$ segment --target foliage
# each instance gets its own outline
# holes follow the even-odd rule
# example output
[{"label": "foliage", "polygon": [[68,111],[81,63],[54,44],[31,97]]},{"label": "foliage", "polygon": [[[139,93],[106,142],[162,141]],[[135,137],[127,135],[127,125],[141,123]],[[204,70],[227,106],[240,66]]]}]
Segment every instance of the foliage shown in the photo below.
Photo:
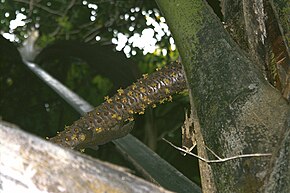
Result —
[{"label": "foliage", "polygon": [[[178,58],[178,53],[175,49],[173,40],[163,18],[154,1],[141,1],[135,0],[123,1],[111,0],[89,1],[78,1],[74,0],[54,1],[45,0],[32,2],[23,0],[2,0],[0,8],[1,33],[14,39],[13,44],[1,38],[0,45],[0,64],[1,68],[0,75],[1,92],[0,103],[0,115],[3,119],[17,124],[30,132],[43,137],[52,136],[59,130],[72,123],[78,116],[71,108],[42,82],[25,68],[15,47],[20,47],[26,38],[30,29],[35,28],[41,33],[36,44],[43,50],[36,59],[37,63],[49,73],[92,104],[97,105],[103,101],[104,96],[113,94],[117,88],[126,86],[138,78],[140,73],[151,73],[156,68]],[[188,107],[188,99],[181,95],[175,97],[172,103],[168,103],[153,109],[148,109],[145,116],[139,116],[136,120],[134,134],[153,148],[166,159],[192,179],[199,182],[197,163],[196,159],[180,156],[179,152],[173,152],[160,139],[164,136],[177,143],[180,141],[180,129],[184,116],[184,109]],[[97,153],[90,150],[86,153],[102,159],[130,167],[126,161],[116,153],[110,143],[109,144],[102,147]],[[135,44],[130,37],[136,36],[140,39],[145,30],[154,31],[150,40],[156,39],[156,48],[154,42],[150,45],[155,49],[145,51],[144,46]],[[15,28],[11,28],[11,22],[21,13],[26,16],[25,25]],[[112,47],[106,47],[113,42],[117,45],[117,50],[125,52],[128,59],[121,53],[114,52]],[[128,40],[121,46],[118,42],[122,36]],[[12,46],[11,50],[4,50],[7,45]],[[192,172],[192,164],[195,165],[194,172]],[[13,57],[3,58],[8,55]]]}]

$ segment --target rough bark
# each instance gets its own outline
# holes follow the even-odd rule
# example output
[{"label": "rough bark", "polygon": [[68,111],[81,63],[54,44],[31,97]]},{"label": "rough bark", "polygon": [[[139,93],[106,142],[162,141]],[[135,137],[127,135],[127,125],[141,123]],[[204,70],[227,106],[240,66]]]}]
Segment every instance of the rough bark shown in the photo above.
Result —
[{"label": "rough bark", "polygon": [[287,45],[287,37],[289,37],[289,30],[290,28],[286,18],[290,11],[286,9],[290,4],[288,0],[280,0],[274,1],[270,0],[221,0],[222,7],[226,29],[243,50],[246,51],[257,66],[263,70],[265,75],[270,83],[280,90],[284,98],[290,101],[290,62],[289,39]]},{"label": "rough bark", "polygon": [[265,70],[265,65],[264,65],[266,53],[265,44],[266,35],[265,12],[263,0],[244,0],[240,1],[234,0],[222,0],[222,8],[224,17],[225,25],[227,29],[230,33],[235,41],[246,51],[254,62],[263,70]]},{"label": "rough bark", "polygon": [[[238,46],[231,38],[206,2],[202,0],[167,1],[163,0],[156,0],[165,17],[174,37],[184,65],[193,103],[196,108],[200,123],[202,135],[207,146],[220,156],[225,157],[249,153],[275,153],[280,148],[281,157],[287,157],[283,148],[289,144],[280,147],[282,136],[289,131],[289,124],[285,122],[289,117],[290,110],[289,105],[279,92],[270,85],[264,78],[261,70]],[[280,162],[274,156],[268,157],[238,159],[220,164],[211,164],[216,187],[218,192],[257,192],[263,186],[267,186],[267,176],[273,167],[272,163]],[[282,178],[289,176],[290,168],[286,167],[277,175]]]},{"label": "rough bark", "polygon": [[163,189],[138,178],[130,174],[123,168],[106,163],[93,159],[78,152],[64,149],[41,139],[26,133],[17,128],[13,125],[2,122],[0,122],[0,153],[1,157],[0,162],[0,192],[33,192],[37,193],[44,192],[68,192],[72,193],[77,192],[128,192],[170,192]]},{"label": "rough bark", "polygon": [[284,137],[282,136],[281,142],[280,142],[277,150],[274,155],[275,159],[272,159],[272,165],[270,169],[270,175],[269,175],[267,180],[264,184],[264,186],[261,190],[261,192],[269,193],[273,192],[286,193],[290,192],[290,177],[289,173],[290,169],[290,162],[289,164],[290,157],[290,153],[289,149],[290,145],[290,117],[288,117],[288,122],[285,128],[289,128],[284,132]]}]

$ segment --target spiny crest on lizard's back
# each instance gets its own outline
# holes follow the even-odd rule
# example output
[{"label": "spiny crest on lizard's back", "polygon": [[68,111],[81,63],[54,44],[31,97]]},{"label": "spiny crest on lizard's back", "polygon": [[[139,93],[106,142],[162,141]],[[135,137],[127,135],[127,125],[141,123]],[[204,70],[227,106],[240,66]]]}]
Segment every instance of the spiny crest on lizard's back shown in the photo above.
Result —
[{"label": "spiny crest on lizard's back", "polygon": [[186,87],[185,79],[181,64],[174,61],[173,63],[149,75],[145,74],[135,83],[125,89],[120,88],[114,96],[110,98],[106,95],[105,102],[100,105],[80,119],[76,121],[70,126],[66,127],[64,131],[59,133],[57,136],[52,138],[51,140],[61,145],[73,148],[77,146],[86,147],[90,145],[94,145],[103,144],[112,140],[123,136],[129,133],[132,129],[123,129],[122,124],[126,121],[133,121],[133,114],[144,114],[145,108],[149,106],[155,107],[157,103],[162,103],[172,100],[172,94],[183,91]]}]

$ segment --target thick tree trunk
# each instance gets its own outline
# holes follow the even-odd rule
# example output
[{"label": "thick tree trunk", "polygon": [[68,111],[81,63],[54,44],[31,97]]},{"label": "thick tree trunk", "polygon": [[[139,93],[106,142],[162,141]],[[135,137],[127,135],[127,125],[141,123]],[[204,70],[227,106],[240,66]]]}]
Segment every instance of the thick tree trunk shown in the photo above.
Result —
[{"label": "thick tree trunk", "polygon": [[65,192],[75,193],[96,192],[135,192],[169,192],[134,176],[126,172],[123,168],[107,163],[102,162],[75,151],[64,149],[39,138],[26,133],[17,128],[11,124],[0,122],[0,173],[0,192],[10,193],[27,192],[39,193],[42,192],[52,192],[56,193]]},{"label": "thick tree trunk", "polygon": [[288,0],[278,0],[274,1],[270,0],[221,0],[222,7],[226,29],[243,50],[247,52],[251,58],[259,68],[263,69],[267,78],[270,83],[280,90],[284,98],[290,101],[290,52],[289,47],[290,27],[288,19],[290,12],[289,8],[290,4]]},{"label": "thick tree trunk", "polygon": [[[196,109],[199,118],[202,135],[207,146],[220,156],[225,157],[250,153],[272,153],[273,157],[260,157],[234,160],[220,164],[212,164],[211,167],[217,192],[256,192],[268,186],[269,181],[282,189],[281,185],[277,184],[277,179],[289,179],[290,170],[289,165],[284,165],[279,161],[283,158],[290,161],[289,154],[285,149],[290,148],[284,135],[290,132],[290,110],[289,105],[279,92],[264,79],[261,69],[249,59],[231,38],[211,9],[203,0],[195,0],[173,1],[157,0],[159,6],[165,17],[174,37],[184,65],[191,95],[191,103]],[[283,186],[285,192],[290,191],[290,182],[285,180]]]}]

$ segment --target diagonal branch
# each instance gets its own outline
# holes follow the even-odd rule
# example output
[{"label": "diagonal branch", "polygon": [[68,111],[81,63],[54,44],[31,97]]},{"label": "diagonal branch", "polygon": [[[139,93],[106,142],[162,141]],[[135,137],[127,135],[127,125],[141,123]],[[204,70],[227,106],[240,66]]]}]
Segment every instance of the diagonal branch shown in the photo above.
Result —
[{"label": "diagonal branch", "polygon": [[[62,13],[58,11],[56,11],[45,6],[43,6],[37,3],[38,4],[34,4],[34,6],[39,8],[47,12],[55,15],[62,16]],[[16,2],[24,3],[30,5],[31,5],[30,1],[24,0],[13,0]]]},{"label": "diagonal branch", "polygon": [[186,87],[182,65],[179,63],[175,62],[170,65],[165,66],[164,68],[150,75],[145,75],[135,83],[125,89],[119,89],[117,94],[110,98],[105,96],[106,101],[92,111],[82,117],[71,125],[67,127],[55,137],[51,138],[51,141],[66,147],[79,149],[92,146],[103,144],[126,135],[131,131],[130,127],[123,127],[123,123],[133,121],[133,115],[137,113],[139,114],[143,114],[146,107],[151,106],[155,107],[157,103],[163,103],[166,101],[171,101],[172,99],[171,95],[183,91]]}]

